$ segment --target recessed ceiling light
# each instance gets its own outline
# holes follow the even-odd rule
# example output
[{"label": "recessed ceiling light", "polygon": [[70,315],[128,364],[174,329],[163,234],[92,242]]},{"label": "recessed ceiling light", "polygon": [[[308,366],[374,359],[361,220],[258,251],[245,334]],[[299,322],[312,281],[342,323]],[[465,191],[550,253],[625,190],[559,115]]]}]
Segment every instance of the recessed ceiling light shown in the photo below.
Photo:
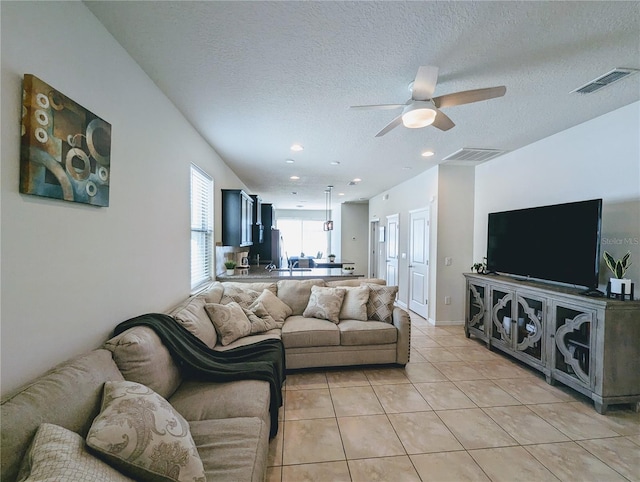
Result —
[{"label": "recessed ceiling light", "polygon": [[346,194],[342,192],[341,192],[337,194],[340,196],[344,196]]},{"label": "recessed ceiling light", "polygon": [[434,152],[430,150],[426,150],[428,151],[423,151],[421,154],[422,157],[430,157],[434,155]]},{"label": "recessed ceiling light", "polygon": [[295,191],[292,191],[291,193],[292,195],[296,195],[299,194]]},{"label": "recessed ceiling light", "polygon": [[298,176],[294,175],[289,178],[292,180],[298,180],[301,178]]},{"label": "recessed ceiling light", "polygon": [[294,144],[289,148],[293,151],[303,151],[304,149],[304,147],[302,145],[298,144]]},{"label": "recessed ceiling light", "polygon": [[304,206],[300,204],[296,205],[297,208],[303,208]]},{"label": "recessed ceiling light", "polygon": [[409,166],[403,166],[402,169],[405,170],[410,170],[413,168]]},{"label": "recessed ceiling light", "polygon": [[353,181],[354,182],[356,183],[361,182],[361,179],[359,178],[354,178]]},{"label": "recessed ceiling light", "polygon": [[289,164],[291,164],[295,162],[293,159],[286,159],[285,162]]},{"label": "recessed ceiling light", "polygon": [[329,163],[332,165],[338,165],[341,163],[338,161],[333,161]]}]

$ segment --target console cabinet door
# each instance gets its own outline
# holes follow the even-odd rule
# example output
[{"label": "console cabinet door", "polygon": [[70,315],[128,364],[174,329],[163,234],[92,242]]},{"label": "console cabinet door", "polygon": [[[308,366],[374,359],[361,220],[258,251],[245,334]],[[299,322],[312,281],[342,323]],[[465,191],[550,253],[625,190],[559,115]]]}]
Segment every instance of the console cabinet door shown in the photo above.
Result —
[{"label": "console cabinet door", "polygon": [[466,303],[465,332],[468,338],[471,334],[486,341],[488,337],[487,330],[489,323],[487,323],[488,316],[487,315],[488,287],[484,284],[478,283],[468,280],[467,284]]},{"label": "console cabinet door", "polygon": [[516,291],[517,306],[516,309],[514,340],[516,350],[536,364],[541,365],[544,363],[546,357],[544,344],[545,344],[543,325],[545,326],[544,318],[546,311],[547,299],[530,294],[526,292]]},{"label": "console cabinet door", "polygon": [[591,390],[594,384],[595,350],[595,341],[597,316],[595,310],[588,310],[574,305],[556,302],[553,306],[553,315],[554,325],[551,337],[552,377],[564,382],[578,385]]},{"label": "console cabinet door", "polygon": [[492,287],[490,290],[491,312],[490,341],[491,345],[495,345],[500,346],[509,350],[513,350],[513,324],[515,292],[514,290],[505,289],[501,287]]}]

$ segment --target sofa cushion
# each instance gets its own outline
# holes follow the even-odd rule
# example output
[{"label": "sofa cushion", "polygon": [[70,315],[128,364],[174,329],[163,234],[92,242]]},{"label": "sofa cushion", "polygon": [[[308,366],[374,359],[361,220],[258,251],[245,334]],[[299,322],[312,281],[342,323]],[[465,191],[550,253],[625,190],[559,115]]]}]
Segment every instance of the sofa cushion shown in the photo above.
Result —
[{"label": "sofa cushion", "polygon": [[277,323],[279,328],[281,328],[286,318],[292,314],[292,310],[286,303],[281,300],[269,289],[265,289],[258,297],[249,308],[251,309],[258,303],[262,303],[264,307]]},{"label": "sofa cushion", "polygon": [[297,315],[291,315],[286,321],[282,329],[282,338],[285,348],[298,347],[319,346],[340,345],[340,333],[337,325],[329,321],[315,318],[307,318]]},{"label": "sofa cushion", "polygon": [[256,417],[269,420],[270,389],[268,382],[260,380],[242,380],[218,383],[190,380],[184,382],[176,392],[169,400],[172,406],[189,422],[202,420],[241,417]]},{"label": "sofa cushion", "polygon": [[17,481],[42,482],[58,481],[73,482],[97,481],[102,482],[134,482],[131,478],[127,477],[87,451],[84,439],[79,434],[53,424],[44,423],[39,427],[29,450],[25,455]]},{"label": "sofa cushion", "polygon": [[236,302],[231,302],[227,304],[206,304],[205,308],[211,319],[219,335],[222,345],[227,345],[233,341],[248,335],[251,333],[251,324],[246,316],[242,307]]},{"label": "sofa cushion", "polygon": [[205,299],[205,303],[220,303],[224,292],[224,287],[222,283],[218,281],[216,281],[203,291],[197,295]]},{"label": "sofa cushion", "polygon": [[369,299],[367,305],[367,311],[368,319],[392,323],[393,309],[396,295],[398,291],[398,286],[384,286],[370,283],[366,285],[370,288]]},{"label": "sofa cushion", "polygon": [[236,340],[227,345],[218,344],[213,350],[220,351],[225,351],[242,346],[246,346],[268,339],[275,339],[279,340],[282,338],[281,333],[281,329],[277,328],[265,332],[253,335],[249,335],[245,337]]},{"label": "sofa cushion", "polygon": [[218,482],[263,482],[267,469],[267,459],[269,439],[269,427],[263,420],[256,418],[231,418],[227,419],[207,420],[191,423],[192,435],[204,464],[207,480]]},{"label": "sofa cushion", "polygon": [[339,323],[339,316],[346,291],[346,288],[332,288],[317,286],[312,286],[308,303],[303,313],[303,317],[310,317],[328,320],[334,323]]},{"label": "sofa cushion", "polygon": [[216,331],[211,321],[204,308],[206,302],[204,297],[198,296],[191,299],[187,305],[173,314],[174,319],[190,332],[204,342],[209,348],[213,348],[217,341]]},{"label": "sofa cushion", "polygon": [[187,422],[167,401],[152,390],[135,382],[105,382],[101,412],[94,420],[86,439],[87,445],[98,452],[105,460],[136,480],[151,481],[163,480],[184,482],[205,481],[204,469]]},{"label": "sofa cushion", "polygon": [[241,283],[237,283],[229,286],[225,286],[225,290],[220,302],[221,304],[225,305],[234,302],[239,304],[243,308],[248,308],[257,299],[261,292],[242,286],[237,286]]},{"label": "sofa cushion", "polygon": [[83,436],[87,433],[93,419],[99,412],[104,382],[108,380],[123,380],[122,375],[115,364],[109,351],[102,349],[97,349],[63,363],[12,394],[3,397],[0,416],[1,440],[1,480],[15,480],[21,461],[41,423],[47,422],[62,426]]},{"label": "sofa cushion", "polygon": [[340,320],[349,319],[364,321],[368,320],[367,309],[367,304],[369,297],[370,288],[365,285],[364,286],[350,287],[345,287],[346,292],[340,312],[339,316]]},{"label": "sofa cushion", "polygon": [[163,397],[168,398],[174,393],[182,381],[181,373],[168,350],[155,332],[151,328],[143,326],[137,326],[126,331],[107,341],[104,347],[112,352],[112,356],[120,371],[126,380],[137,382],[150,388]]},{"label": "sofa cushion", "polygon": [[265,288],[277,295],[277,286],[276,282],[238,282],[226,281],[221,283],[225,289],[233,288],[237,290],[247,289],[261,293]]},{"label": "sofa cushion", "polygon": [[312,286],[325,286],[323,279],[311,279],[309,280],[279,280],[277,283],[277,296],[292,309],[292,315],[302,315],[308,303]]},{"label": "sofa cushion", "polygon": [[369,345],[378,345],[383,344],[396,343],[397,339],[397,330],[394,325],[385,322],[373,321],[343,320],[338,326],[340,333],[340,344],[344,346]]},{"label": "sofa cushion", "polygon": [[247,318],[251,324],[251,329],[250,334],[256,334],[268,331],[279,327],[280,326],[265,308],[262,302],[258,302],[251,305],[251,308],[247,308],[243,309]]}]

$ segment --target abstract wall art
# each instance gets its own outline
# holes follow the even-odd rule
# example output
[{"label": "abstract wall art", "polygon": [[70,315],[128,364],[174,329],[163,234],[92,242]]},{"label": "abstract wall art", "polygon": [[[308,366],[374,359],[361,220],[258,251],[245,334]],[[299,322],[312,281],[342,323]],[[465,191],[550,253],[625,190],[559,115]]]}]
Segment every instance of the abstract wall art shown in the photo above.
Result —
[{"label": "abstract wall art", "polygon": [[23,84],[22,122],[20,168],[20,192],[28,194],[105,207],[109,205],[111,134],[111,125],[33,75],[25,73]]}]

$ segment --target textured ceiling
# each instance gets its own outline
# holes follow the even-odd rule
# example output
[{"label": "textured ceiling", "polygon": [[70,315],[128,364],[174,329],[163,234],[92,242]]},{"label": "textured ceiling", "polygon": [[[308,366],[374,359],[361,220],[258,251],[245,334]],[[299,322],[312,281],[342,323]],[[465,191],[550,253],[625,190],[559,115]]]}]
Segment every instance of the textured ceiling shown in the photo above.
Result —
[{"label": "textured ceiling", "polygon": [[[367,199],[441,162],[443,158],[463,147],[513,150],[640,99],[640,75],[634,75],[596,93],[585,96],[568,92],[617,67],[640,68],[640,2],[631,2],[243,2],[139,2],[85,1],[89,8],[251,190],[279,208],[325,208],[325,186],[334,185],[333,203]],[[434,65],[441,69],[435,95],[505,84],[507,91],[503,98],[443,109],[457,126],[445,133],[432,127],[420,129],[397,128],[382,138],[374,135],[400,112],[396,111],[352,111],[349,105],[405,102],[411,96],[408,87],[420,65]],[[306,148],[299,154],[288,149],[295,141]],[[436,154],[427,160],[419,155],[428,148]],[[346,184],[355,177],[363,180],[353,187]],[[301,176],[299,181],[290,181],[291,174]]]}]

